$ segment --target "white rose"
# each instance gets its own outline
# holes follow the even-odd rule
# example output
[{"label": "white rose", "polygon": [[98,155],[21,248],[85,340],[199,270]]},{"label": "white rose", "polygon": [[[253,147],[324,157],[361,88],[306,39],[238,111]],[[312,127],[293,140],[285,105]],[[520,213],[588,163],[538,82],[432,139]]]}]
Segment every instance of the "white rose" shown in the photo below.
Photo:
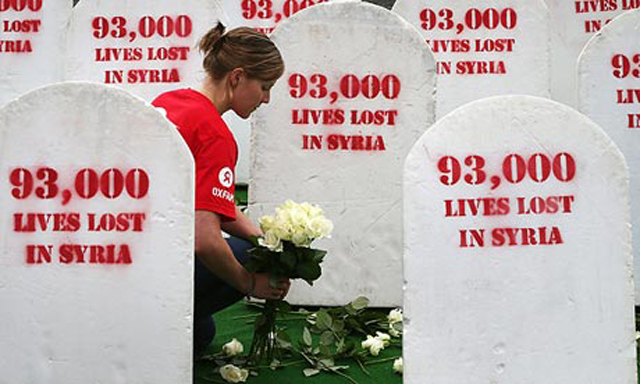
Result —
[{"label": "white rose", "polygon": [[260,218],[259,221],[260,226],[263,232],[266,232],[274,228],[276,221],[274,216],[270,216],[266,215]]},{"label": "white rose", "polygon": [[290,224],[298,230],[303,230],[306,226],[308,220],[308,216],[304,210],[297,206],[288,211],[289,215]]},{"label": "white rose", "polygon": [[403,316],[402,309],[397,308],[399,309],[394,309],[389,312],[388,317],[388,321],[391,325],[392,324],[404,321],[403,320]]},{"label": "white rose", "polygon": [[318,206],[314,205],[312,205],[308,210],[309,217],[313,218],[318,217],[320,217],[324,215],[324,213],[323,209]]},{"label": "white rose", "polygon": [[241,343],[235,338],[234,337],[231,341],[223,345],[223,352],[228,356],[235,356],[242,353],[244,350],[242,343]]},{"label": "white rose", "polygon": [[264,237],[260,238],[258,241],[260,245],[268,248],[269,250],[277,252],[282,252],[283,248],[283,245],[280,239],[276,234],[274,230],[272,230],[265,233]]},{"label": "white rose", "polygon": [[293,244],[299,247],[307,247],[311,244],[307,236],[304,232],[297,232],[292,235],[291,242],[292,240]]},{"label": "white rose", "polygon": [[387,344],[390,340],[391,338],[389,334],[384,333],[380,332],[376,332],[376,338],[381,340]]},{"label": "white rose", "polygon": [[368,335],[366,340],[361,343],[362,349],[369,349],[370,354],[374,356],[378,356],[380,351],[384,349],[386,345],[385,341],[379,338]]},{"label": "white rose", "polygon": [[275,226],[273,227],[272,231],[276,236],[282,240],[285,240],[290,241],[291,239],[291,234],[293,231],[291,226],[289,222],[277,221]]},{"label": "white rose", "polygon": [[403,373],[403,358],[401,357],[395,360],[394,359],[393,368],[394,372],[401,374]]},{"label": "white rose", "polygon": [[312,219],[309,224],[309,227],[312,234],[312,237],[316,238],[329,237],[329,236],[333,229],[333,225],[331,221],[322,216],[319,216]]},{"label": "white rose", "polygon": [[245,382],[247,378],[249,373],[246,369],[242,369],[230,364],[220,367],[220,374],[225,381],[233,383]]}]

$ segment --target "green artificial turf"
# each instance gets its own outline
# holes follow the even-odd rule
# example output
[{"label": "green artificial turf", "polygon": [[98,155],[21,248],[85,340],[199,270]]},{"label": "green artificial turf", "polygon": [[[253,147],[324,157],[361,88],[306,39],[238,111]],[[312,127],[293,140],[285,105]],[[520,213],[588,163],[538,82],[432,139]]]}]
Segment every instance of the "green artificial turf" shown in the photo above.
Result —
[{"label": "green artificial turf", "polygon": [[[242,301],[213,316],[216,322],[217,333],[214,342],[208,349],[207,354],[213,354],[221,351],[222,345],[234,338],[238,339],[244,346],[246,354],[250,347],[253,334],[253,325],[251,321],[258,312],[255,308],[247,305]],[[294,357],[282,362],[287,363],[300,361],[300,363],[273,371],[268,368],[261,369],[257,377],[250,376],[246,383],[262,384],[295,384],[299,383],[308,384],[338,384],[351,383],[346,378],[333,374],[322,372],[315,376],[306,378],[302,371],[307,365],[303,363],[301,358]],[[360,384],[373,383],[398,384],[402,383],[401,376],[393,372],[393,358],[401,355],[401,347],[390,346],[383,350],[378,357],[369,357],[370,363],[386,359],[391,360],[365,365],[369,375],[365,374],[355,361],[336,361],[336,365],[346,364],[351,367],[344,372]],[[194,384],[226,383],[216,371],[215,363],[208,361],[199,361],[195,363],[194,378]],[[301,338],[305,320],[287,320],[278,322],[281,326],[285,326],[295,346]],[[364,337],[357,336],[353,339],[360,342]]]}]

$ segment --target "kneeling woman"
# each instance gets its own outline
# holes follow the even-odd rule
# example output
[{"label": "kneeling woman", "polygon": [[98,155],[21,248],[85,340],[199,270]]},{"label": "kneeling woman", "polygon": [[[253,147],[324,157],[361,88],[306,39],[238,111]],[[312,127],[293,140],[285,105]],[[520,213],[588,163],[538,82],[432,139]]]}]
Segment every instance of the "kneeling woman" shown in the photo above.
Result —
[{"label": "kneeling woman", "polygon": [[[183,89],[164,93],[154,100],[153,105],[164,110],[168,119],[174,123],[188,146],[195,160],[196,172],[195,233],[195,290],[194,351],[195,357],[201,355],[216,335],[212,314],[236,302],[246,295],[267,299],[280,299],[287,294],[290,284],[288,280],[281,281],[274,287],[269,286],[269,274],[252,274],[242,267],[247,258],[246,252],[252,245],[244,239],[254,235],[261,235],[260,230],[234,205],[234,177],[238,151],[234,137],[220,115],[231,109],[245,120],[263,103],[269,103],[270,89],[283,73],[284,64],[278,49],[268,37],[249,28],[236,28],[225,33],[225,27],[219,23],[201,39],[200,48],[205,57],[203,65],[207,75],[201,90]],[[234,236],[225,240],[220,230]]]}]

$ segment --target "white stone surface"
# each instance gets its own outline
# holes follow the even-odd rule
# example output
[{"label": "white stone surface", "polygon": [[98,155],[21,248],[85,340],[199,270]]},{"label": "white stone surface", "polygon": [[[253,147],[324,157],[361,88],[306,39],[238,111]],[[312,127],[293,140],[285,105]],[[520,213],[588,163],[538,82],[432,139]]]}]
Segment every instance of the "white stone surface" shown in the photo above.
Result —
[{"label": "white stone surface", "polygon": [[586,44],[593,35],[608,22],[626,10],[640,8],[640,0],[622,0],[604,1],[582,0],[571,1],[563,0],[545,0],[550,10],[551,21],[551,90],[552,98],[573,107],[577,107],[577,78],[575,74],[577,66],[578,57]]},{"label": "white stone surface", "polygon": [[27,0],[25,1],[2,1],[0,5],[0,105],[7,103],[27,91],[54,82],[58,82],[63,79],[64,71],[64,40],[69,16],[71,12],[71,1],[48,0]]},{"label": "white stone surface", "polygon": [[[631,214],[633,224],[634,253],[640,256],[640,155],[637,150],[640,145],[640,9],[623,14],[612,21],[591,39],[580,57],[578,67],[579,110],[599,124],[619,147],[627,160],[630,170]],[[635,304],[640,305],[640,257],[635,257]]]},{"label": "white stone surface", "polygon": [[[404,177],[405,269],[405,331],[403,339],[404,383],[411,384],[429,382],[454,384],[483,383],[610,383],[631,384],[636,382],[636,361],[628,171],[622,155],[615,145],[594,122],[568,107],[549,100],[525,96],[505,96],[481,100],[462,107],[439,121],[420,138],[406,160]],[[518,176],[504,160],[512,154],[535,159],[531,168],[527,167],[519,183],[509,183],[505,175]],[[535,241],[544,237],[548,244],[524,245],[520,230],[513,246],[504,228],[533,228]],[[446,156],[457,158],[461,165],[460,180],[450,185],[452,173],[441,172],[451,168]],[[543,197],[547,213],[527,214],[533,197]],[[467,247],[462,246],[461,230],[484,230],[484,237],[466,240]],[[483,157],[485,179],[472,169],[481,163],[479,159],[465,160],[470,156]],[[544,167],[543,155],[560,161]],[[520,215],[518,198],[524,199],[526,210]],[[539,199],[531,212],[542,212]],[[447,200],[454,202],[447,218]],[[458,205],[461,198],[464,203],[465,216]],[[539,228],[548,228],[542,237]]]},{"label": "white stone surface", "polygon": [[[173,126],[149,105],[123,91],[101,85],[76,83],[55,85],[34,91],[0,108],[0,306],[4,309],[0,321],[0,384],[55,383],[80,384],[101,382],[116,383],[191,383],[193,236],[193,162],[187,148]],[[100,175],[113,167],[128,176],[133,168],[143,170],[149,178],[148,191],[144,193],[142,172],[124,184],[115,182],[117,176],[110,176],[98,183],[84,182],[82,170],[88,168]],[[98,255],[91,259],[92,248],[78,248],[74,246],[115,246],[114,263],[103,263]],[[98,225],[106,213],[119,217],[116,230]],[[30,264],[28,247],[35,244],[50,250],[50,256],[36,251]],[[27,170],[34,180],[32,191],[20,187],[28,177],[20,168]],[[116,185],[133,187],[134,199],[126,187],[118,194]],[[99,185],[95,196],[89,199],[90,187]],[[58,173],[56,179],[50,171],[37,171],[47,167]],[[78,262],[79,250],[84,253],[84,262]]]},{"label": "white stone surface", "polygon": [[438,84],[436,114],[437,119],[466,103],[485,97],[509,94],[525,94],[548,97],[550,93],[549,75],[548,12],[542,0],[480,0],[476,1],[460,0],[398,0],[392,9],[419,30],[430,46],[437,61]]},{"label": "white stone surface", "polygon": [[225,122],[232,132],[238,146],[238,159],[235,170],[235,179],[236,183],[248,184],[250,172],[250,159],[251,147],[250,143],[251,129],[251,117],[248,119],[243,119],[230,109],[222,117]]},{"label": "white stone surface", "polygon": [[166,0],[150,6],[148,2],[136,0],[91,1],[82,0],[74,9],[71,18],[67,43],[68,51],[66,79],[114,84],[150,101],[162,92],[172,89],[189,87],[199,88],[204,77],[202,66],[202,56],[197,47],[201,37],[223,17],[223,11],[219,0]]},{"label": "white stone surface", "polygon": [[[278,24],[298,12],[315,5],[327,2],[337,2],[346,0],[221,0],[228,22],[228,29],[244,26],[253,28],[263,33],[270,34]],[[251,148],[250,142],[251,128],[251,119],[243,120],[231,111],[226,113],[223,117],[234,134],[240,152],[236,169],[236,181],[242,183],[248,183],[250,171],[249,161]]]},{"label": "white stone surface", "polygon": [[229,21],[231,28],[242,26],[250,27],[267,34],[272,33],[276,26],[290,17],[303,10],[313,6],[325,3],[331,3],[349,1],[360,1],[358,0],[245,0],[222,0],[223,7]]},{"label": "white stone surface", "polygon": [[[323,276],[312,288],[300,282],[293,286],[287,299],[294,303],[342,305],[360,295],[366,295],[375,306],[392,306],[401,304],[401,232],[401,187],[402,162],[414,142],[434,121],[434,88],[435,78],[433,57],[417,32],[398,16],[380,7],[364,3],[320,4],[301,12],[279,26],[272,37],[281,50],[287,66],[284,77],[272,90],[271,103],[260,108],[253,120],[252,139],[254,153],[251,161],[250,212],[253,218],[272,213],[274,207],[289,199],[319,204],[335,225],[332,239],[320,241],[313,246],[330,251],[323,265]],[[381,90],[377,97],[346,97],[340,86],[341,79],[353,79],[349,75],[361,80],[371,75],[389,82],[384,95]],[[392,111],[379,113],[379,125],[353,124],[351,111],[357,111],[357,124],[366,111]],[[361,135],[372,137],[371,148],[377,143],[379,150],[348,150]],[[303,82],[302,75],[309,85],[302,98],[302,89],[296,85]],[[353,85],[345,86],[347,96],[355,96]],[[391,85],[395,75],[400,87]],[[377,140],[383,140],[384,150],[378,145]],[[346,150],[340,141],[348,139]]]}]

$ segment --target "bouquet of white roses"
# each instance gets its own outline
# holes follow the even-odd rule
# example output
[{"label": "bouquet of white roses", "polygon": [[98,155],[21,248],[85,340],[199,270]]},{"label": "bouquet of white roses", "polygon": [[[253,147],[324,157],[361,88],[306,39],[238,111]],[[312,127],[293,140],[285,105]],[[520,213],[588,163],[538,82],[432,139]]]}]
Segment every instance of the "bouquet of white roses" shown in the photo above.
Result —
[{"label": "bouquet of white roses", "polygon": [[[259,273],[270,273],[274,286],[277,280],[284,278],[294,279],[301,278],[311,285],[321,276],[321,265],[326,251],[311,248],[311,243],[316,239],[329,237],[334,225],[324,215],[323,211],[320,207],[306,203],[298,204],[289,200],[276,209],[276,214],[272,216],[263,216],[259,221],[264,236],[253,239],[256,247],[249,251],[250,258],[245,266],[249,271]],[[267,300],[263,312],[257,320],[252,345],[249,355],[251,360],[257,364],[265,357],[273,361],[276,346],[276,328],[275,319],[278,308],[289,306],[281,300]]]}]

